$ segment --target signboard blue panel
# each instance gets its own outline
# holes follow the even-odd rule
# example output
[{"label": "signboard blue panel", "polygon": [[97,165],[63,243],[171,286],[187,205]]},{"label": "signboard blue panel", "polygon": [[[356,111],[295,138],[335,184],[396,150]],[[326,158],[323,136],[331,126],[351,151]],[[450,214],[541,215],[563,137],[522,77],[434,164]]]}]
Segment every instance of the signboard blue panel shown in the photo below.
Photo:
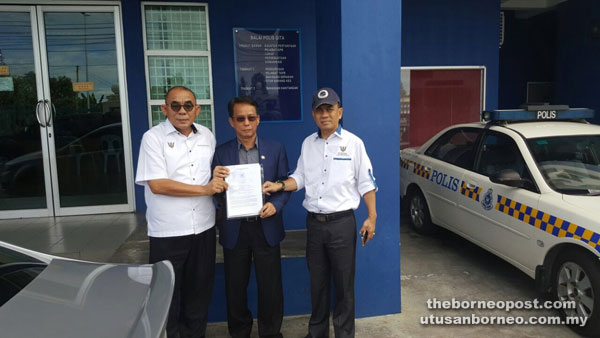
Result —
[{"label": "signboard blue panel", "polygon": [[235,58],[236,90],[237,96],[250,96],[258,103],[261,122],[279,122],[302,121],[301,68],[300,29],[265,29],[233,28]]}]

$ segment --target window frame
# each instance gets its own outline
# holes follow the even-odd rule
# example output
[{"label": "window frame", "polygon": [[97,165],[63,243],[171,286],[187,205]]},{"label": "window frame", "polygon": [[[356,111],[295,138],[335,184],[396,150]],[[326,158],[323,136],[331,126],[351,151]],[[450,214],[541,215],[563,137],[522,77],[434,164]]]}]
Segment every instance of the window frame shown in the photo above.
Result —
[{"label": "window frame", "polygon": [[[400,127],[401,131],[401,136],[400,145],[401,149],[408,147],[420,146],[416,144],[410,144],[410,139],[403,138],[403,135],[411,133],[410,132],[411,94],[411,72],[416,71],[452,71],[475,70],[480,70],[480,88],[481,90],[479,94],[480,104],[479,112],[486,110],[487,104],[486,100],[487,90],[487,69],[485,65],[446,66],[435,66],[409,66],[401,67],[401,104],[400,115],[401,123]],[[458,123],[451,123],[440,128],[439,131]],[[481,114],[479,114],[479,121],[483,121],[481,118]],[[430,135],[433,137],[436,133]],[[468,122],[475,122],[473,121],[465,121]]]},{"label": "window frame", "polygon": [[[214,91],[212,69],[211,47],[209,13],[209,8],[208,3],[174,2],[165,2],[143,1],[141,2],[143,51],[144,55],[147,102],[147,111],[149,128],[153,128],[152,111],[152,106],[160,105],[164,105],[164,98],[160,99],[151,99],[149,68],[149,57],[156,56],[171,57],[179,57],[194,56],[207,57],[208,63],[208,71],[210,91],[210,99],[196,99],[196,104],[203,106],[210,106],[211,114],[211,131],[215,136]],[[206,17],[207,51],[164,50],[148,50],[147,42],[146,21],[145,12],[146,6],[172,6],[195,7],[205,7]]]},{"label": "window frame", "polygon": [[[543,182],[553,191],[562,194],[571,195],[573,194],[568,194],[560,191],[548,180],[545,174],[543,169],[541,167],[540,163],[534,154],[530,142],[542,139],[547,139],[567,137],[577,137],[596,136],[600,136],[596,134],[581,134],[579,135],[554,136],[539,137],[524,139],[525,144],[534,163],[536,167],[540,173],[542,178],[541,182]],[[574,196],[580,196],[582,195],[572,195]],[[537,187],[537,181],[536,184]]]},{"label": "window frame", "polygon": [[[425,155],[437,160],[463,169],[472,171],[475,164],[477,154],[479,148],[479,144],[484,133],[483,129],[475,127],[457,127],[448,130],[441,135],[424,151],[424,155]],[[438,146],[443,139],[447,137],[451,134],[449,140],[455,135],[459,133],[463,133],[466,132],[472,132],[477,134],[477,136],[471,145],[471,164],[463,166],[458,163],[450,162],[445,159],[438,156],[434,156],[433,152],[437,151],[442,145]],[[446,141],[445,144],[449,144]]]},{"label": "window frame", "polygon": [[503,137],[511,141],[513,146],[517,149],[517,156],[521,161],[524,167],[524,171],[526,172],[528,177],[522,177],[530,180],[532,185],[531,187],[523,187],[517,188],[539,194],[540,192],[539,186],[534,177],[529,166],[525,160],[525,157],[519,146],[517,142],[514,138],[507,134],[497,130],[486,129],[480,136],[477,146],[474,160],[473,165],[471,171],[478,174],[489,178],[490,176],[480,170],[481,158],[483,155],[484,147],[484,143],[487,137],[491,135],[495,135],[498,137]]}]

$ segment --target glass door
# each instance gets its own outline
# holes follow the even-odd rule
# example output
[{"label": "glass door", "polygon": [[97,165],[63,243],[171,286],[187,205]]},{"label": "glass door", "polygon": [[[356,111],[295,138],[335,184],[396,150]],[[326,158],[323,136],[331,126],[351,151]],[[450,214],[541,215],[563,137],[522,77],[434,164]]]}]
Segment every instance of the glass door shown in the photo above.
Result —
[{"label": "glass door", "polygon": [[45,7],[38,7],[38,16],[42,59],[42,64],[47,75],[44,79],[44,89],[49,95],[50,122],[48,128],[52,132],[50,152],[52,180],[56,185],[53,194],[56,215],[124,211],[122,207],[128,205],[127,178],[131,170],[125,167],[127,153],[123,149],[131,149],[125,141],[123,110],[124,102],[122,92],[123,85],[119,19],[116,7]]},{"label": "glass door", "polygon": [[45,128],[40,127],[45,118],[43,106],[44,96],[41,84],[41,66],[39,60],[39,48],[35,7],[25,6],[0,6],[0,216],[4,218],[32,216],[52,216],[52,198],[48,173],[50,168],[47,152],[47,136]]},{"label": "glass door", "polygon": [[[21,167],[6,175],[12,193],[0,196],[1,210],[12,210],[12,214],[23,214],[29,216],[33,208],[46,209],[46,213],[52,215],[66,215],[132,211],[132,178],[130,146],[124,93],[124,78],[119,15],[118,7],[92,6],[79,7],[37,6],[31,13],[31,32],[29,38],[34,47],[33,58],[39,66],[37,84],[37,100],[33,101],[34,112],[31,129],[36,129],[39,149],[27,150],[5,162],[4,168]],[[25,205],[24,197],[16,198],[16,193],[26,193],[29,200],[36,196],[37,205]],[[20,180],[15,176],[18,171],[27,171],[27,176]],[[1,99],[0,110],[10,103],[10,99]],[[15,98],[13,104],[32,105]],[[17,36],[27,37],[27,33],[19,30]],[[0,138],[2,149],[9,148]],[[11,12],[13,19],[17,17],[15,12]]]}]

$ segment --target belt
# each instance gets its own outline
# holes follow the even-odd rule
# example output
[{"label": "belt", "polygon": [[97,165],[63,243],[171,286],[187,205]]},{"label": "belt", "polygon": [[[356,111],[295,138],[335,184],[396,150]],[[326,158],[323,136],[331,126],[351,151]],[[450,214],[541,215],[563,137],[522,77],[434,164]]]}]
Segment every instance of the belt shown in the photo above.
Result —
[{"label": "belt", "polygon": [[257,216],[254,216],[250,217],[244,217],[240,219],[241,221],[252,222],[256,222],[261,219]]},{"label": "belt", "polygon": [[343,211],[326,214],[324,214],[309,212],[309,216],[316,220],[320,222],[330,222],[336,220],[353,213],[353,209],[351,209]]}]

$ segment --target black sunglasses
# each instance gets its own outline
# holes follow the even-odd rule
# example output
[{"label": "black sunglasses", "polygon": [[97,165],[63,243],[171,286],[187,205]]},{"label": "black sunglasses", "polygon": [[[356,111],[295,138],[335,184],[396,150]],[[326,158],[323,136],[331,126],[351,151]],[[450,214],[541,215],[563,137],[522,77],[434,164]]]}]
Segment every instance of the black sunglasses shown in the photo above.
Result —
[{"label": "black sunglasses", "polygon": [[240,122],[244,122],[247,118],[249,122],[255,122],[258,117],[256,115],[252,115],[250,116],[239,116],[235,118],[236,121],[242,123]]},{"label": "black sunglasses", "polygon": [[186,101],[183,105],[176,101],[174,101],[169,104],[170,108],[175,112],[179,112],[182,106],[186,112],[190,112],[195,108],[195,104],[194,104],[190,101]]}]

